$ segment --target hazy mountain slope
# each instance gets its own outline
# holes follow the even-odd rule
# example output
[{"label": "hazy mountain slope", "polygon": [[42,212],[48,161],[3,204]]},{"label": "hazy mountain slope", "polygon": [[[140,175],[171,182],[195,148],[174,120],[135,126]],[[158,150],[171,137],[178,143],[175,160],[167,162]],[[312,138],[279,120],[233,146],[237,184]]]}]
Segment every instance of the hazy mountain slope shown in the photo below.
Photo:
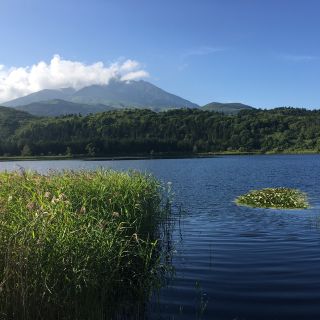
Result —
[{"label": "hazy mountain slope", "polygon": [[220,112],[226,114],[237,114],[240,110],[256,109],[252,107],[251,106],[240,103],[226,103],[212,102],[200,108],[203,110],[207,111],[211,111]]},{"label": "hazy mountain slope", "polygon": [[69,100],[70,96],[77,91],[72,88],[65,88],[56,90],[47,89],[43,90],[30,94],[26,96],[15,99],[1,104],[4,106],[11,107],[15,107],[30,104],[35,102],[51,100],[52,99],[58,99]]},{"label": "hazy mountain slope", "polygon": [[192,108],[199,107],[196,104],[177,96],[167,92],[148,82],[144,81],[133,81],[127,82],[114,80],[107,85],[94,85],[83,88],[77,91],[71,88],[56,90],[42,90],[20,98],[4,103],[3,105],[11,107],[23,106],[37,102],[58,99],[83,104],[102,104],[119,108],[126,108],[130,107],[143,108],[150,108],[156,110],[163,110],[173,108],[184,108],[182,107]]},{"label": "hazy mountain slope", "polygon": [[92,113],[96,113],[106,111],[113,110],[113,108],[105,105],[93,105],[77,103],[72,102],[59,99],[53,99],[55,100],[50,100],[32,103],[27,105],[16,107],[16,109],[27,112],[33,115],[38,116],[47,116],[51,117],[69,114],[79,114],[86,115]]}]

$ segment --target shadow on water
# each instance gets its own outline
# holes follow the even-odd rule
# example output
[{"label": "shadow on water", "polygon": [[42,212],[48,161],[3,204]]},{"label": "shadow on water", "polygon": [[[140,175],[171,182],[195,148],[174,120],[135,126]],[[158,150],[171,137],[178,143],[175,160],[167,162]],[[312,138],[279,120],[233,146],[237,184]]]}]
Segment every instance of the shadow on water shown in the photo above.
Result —
[{"label": "shadow on water", "polygon": [[[148,305],[148,308],[144,319],[154,319],[161,320],[176,319],[176,315],[169,316],[165,314],[166,306],[163,302],[163,297],[165,294],[166,290],[171,290],[172,283],[174,283],[176,275],[176,271],[174,266],[176,262],[174,259],[176,252],[176,246],[183,246],[184,240],[183,219],[187,217],[190,214],[187,209],[180,205],[175,204],[171,208],[173,212],[170,216],[170,219],[167,220],[169,228],[168,228],[164,239],[170,239],[169,241],[165,241],[167,248],[163,251],[167,253],[167,259],[165,263],[166,266],[170,266],[167,273],[165,274],[163,279],[165,280],[159,290],[158,289],[153,292],[152,297]],[[191,304],[191,310],[189,309],[185,310],[184,303],[176,304],[176,311],[179,317],[183,320],[184,315],[192,313],[194,319],[202,319],[206,311],[209,301],[208,297],[201,284],[200,281],[195,280],[194,285],[191,291],[193,291],[193,296]],[[213,260],[213,253],[211,250],[210,259]]]}]

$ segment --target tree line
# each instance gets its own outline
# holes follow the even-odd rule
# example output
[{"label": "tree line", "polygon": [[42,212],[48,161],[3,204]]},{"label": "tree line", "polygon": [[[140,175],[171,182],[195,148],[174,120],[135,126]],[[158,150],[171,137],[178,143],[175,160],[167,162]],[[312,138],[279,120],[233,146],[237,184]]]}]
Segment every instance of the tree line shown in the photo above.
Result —
[{"label": "tree line", "polygon": [[5,156],[76,155],[99,156],[144,154],[221,152],[225,151],[236,152],[262,152],[311,151],[316,152],[320,151],[320,111],[294,108],[287,107],[268,110],[244,110],[235,115],[229,115],[196,109],[179,109],[162,112],[134,109],[111,111],[86,116],[76,115],[71,115],[54,118],[40,118],[31,116],[23,112],[13,111],[8,115],[0,109],[0,155]]}]

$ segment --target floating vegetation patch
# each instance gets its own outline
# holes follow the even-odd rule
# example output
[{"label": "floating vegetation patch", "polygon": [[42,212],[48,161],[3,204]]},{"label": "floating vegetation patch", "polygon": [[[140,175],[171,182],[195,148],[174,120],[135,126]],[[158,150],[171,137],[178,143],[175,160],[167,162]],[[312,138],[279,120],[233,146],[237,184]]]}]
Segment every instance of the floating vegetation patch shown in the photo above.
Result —
[{"label": "floating vegetation patch", "polygon": [[[133,318],[134,312],[142,312],[144,305],[155,286],[160,285],[164,267],[161,263],[162,245],[160,240],[161,226],[169,213],[161,185],[152,176],[131,172],[92,171],[53,173],[46,175],[29,172],[0,173],[0,319],[92,319]],[[135,318],[143,317],[138,314]]]},{"label": "floating vegetation patch", "polygon": [[263,208],[289,209],[305,209],[309,207],[308,200],[306,194],[296,189],[286,188],[266,188],[259,190],[254,190],[244,195],[240,196],[236,199],[236,203],[240,205]]}]

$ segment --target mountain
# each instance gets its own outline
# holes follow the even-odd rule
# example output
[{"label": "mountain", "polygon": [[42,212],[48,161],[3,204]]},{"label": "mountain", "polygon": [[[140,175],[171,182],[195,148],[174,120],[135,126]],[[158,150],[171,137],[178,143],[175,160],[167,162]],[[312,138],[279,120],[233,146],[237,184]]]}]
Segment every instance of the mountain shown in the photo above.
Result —
[{"label": "mountain", "polygon": [[22,110],[27,110],[26,105],[44,101],[60,99],[71,102],[83,104],[106,105],[117,108],[126,108],[130,107],[141,108],[149,108],[155,110],[163,110],[173,108],[195,108],[199,106],[191,102],[180,97],[167,92],[148,82],[142,80],[138,81],[133,81],[127,82],[123,81],[111,80],[108,85],[93,85],[77,90],[70,88],[55,90],[42,90],[20,98],[4,103],[4,106],[12,107],[25,106]]},{"label": "mountain", "polygon": [[78,114],[87,115],[91,113],[95,113],[107,111],[114,110],[114,108],[101,104],[95,104],[89,105],[91,104],[76,103],[59,99],[55,99],[51,100],[43,101],[39,102],[35,102],[25,105],[16,107],[15,109],[27,112],[32,115],[39,116],[47,116],[52,117],[69,114]]},{"label": "mountain", "polygon": [[239,111],[244,110],[252,110],[256,108],[240,103],[225,103],[213,102],[201,107],[201,110],[209,111],[213,111],[222,113],[227,114],[237,114]]},{"label": "mountain", "polygon": [[180,97],[167,92],[148,82],[142,80],[126,82],[122,81],[116,81],[112,80],[108,85],[101,86],[97,85],[86,87],[76,92],[71,99],[73,102],[92,103],[100,103],[112,106],[118,108],[130,107],[143,108],[149,108],[155,110],[160,110],[174,108],[194,108],[199,106]]}]

